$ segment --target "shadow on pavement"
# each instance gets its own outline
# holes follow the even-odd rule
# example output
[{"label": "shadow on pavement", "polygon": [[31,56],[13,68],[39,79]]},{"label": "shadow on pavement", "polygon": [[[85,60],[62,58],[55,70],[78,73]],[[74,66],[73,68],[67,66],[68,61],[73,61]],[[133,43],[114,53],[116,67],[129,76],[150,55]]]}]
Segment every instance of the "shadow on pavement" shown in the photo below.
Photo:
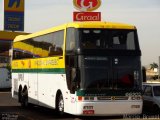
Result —
[{"label": "shadow on pavement", "polygon": [[78,116],[74,116],[69,114],[65,114],[62,116],[58,115],[56,111],[55,110],[42,107],[38,106],[31,106],[27,108],[25,108],[25,109],[20,106],[0,106],[0,120],[2,119],[3,120],[105,120],[122,119],[124,118],[119,116],[115,117],[95,117],[87,116],[89,117]]}]

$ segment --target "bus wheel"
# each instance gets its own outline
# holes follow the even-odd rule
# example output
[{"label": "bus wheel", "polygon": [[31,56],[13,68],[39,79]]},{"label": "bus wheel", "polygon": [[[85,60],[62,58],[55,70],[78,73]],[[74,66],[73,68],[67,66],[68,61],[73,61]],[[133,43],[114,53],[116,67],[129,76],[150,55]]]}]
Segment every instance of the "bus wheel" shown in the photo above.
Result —
[{"label": "bus wheel", "polygon": [[18,94],[18,102],[21,103],[22,97],[22,88],[20,86]]},{"label": "bus wheel", "polygon": [[27,89],[22,91],[21,102],[21,106],[24,107],[28,107],[28,93]]},{"label": "bus wheel", "polygon": [[60,94],[58,98],[57,105],[57,109],[59,113],[59,114],[63,115],[64,113],[64,102],[62,94]]}]

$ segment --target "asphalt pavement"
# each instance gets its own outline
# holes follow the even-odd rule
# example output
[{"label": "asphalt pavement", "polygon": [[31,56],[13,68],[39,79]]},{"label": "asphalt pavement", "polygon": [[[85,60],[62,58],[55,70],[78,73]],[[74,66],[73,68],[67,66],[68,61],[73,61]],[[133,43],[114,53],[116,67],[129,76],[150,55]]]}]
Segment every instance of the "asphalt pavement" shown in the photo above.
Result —
[{"label": "asphalt pavement", "polygon": [[22,108],[18,102],[14,99],[11,97],[11,93],[10,90],[1,90],[0,93],[0,120],[123,120],[121,119],[126,120],[155,120],[160,119],[160,117],[159,115],[155,115],[151,113],[146,113],[148,112],[141,114],[143,115],[136,115],[132,116],[126,115],[122,116],[102,117],[85,117],[75,116],[67,114],[60,116],[56,114],[55,110],[50,109],[38,106],[33,105],[26,109]]}]

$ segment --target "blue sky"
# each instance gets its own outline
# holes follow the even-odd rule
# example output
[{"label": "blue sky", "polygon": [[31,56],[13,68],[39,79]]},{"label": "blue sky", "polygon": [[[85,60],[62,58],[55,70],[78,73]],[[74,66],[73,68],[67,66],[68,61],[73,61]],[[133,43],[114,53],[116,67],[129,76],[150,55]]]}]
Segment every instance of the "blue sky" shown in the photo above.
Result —
[{"label": "blue sky", "polygon": [[[126,23],[132,24],[136,26],[138,30],[140,45],[140,46],[142,50],[142,65],[146,65],[151,63],[153,62],[157,62],[158,64],[158,56],[160,56],[160,22],[159,24],[160,18],[160,0],[102,0],[102,4],[101,6],[97,11],[103,12],[102,13],[102,21],[108,21]],[[45,29],[65,23],[70,22],[72,22],[72,14],[75,10],[72,3],[72,0],[25,0],[25,32],[34,32]],[[3,28],[3,6],[2,1],[4,0],[0,0],[0,30],[4,29]]]}]

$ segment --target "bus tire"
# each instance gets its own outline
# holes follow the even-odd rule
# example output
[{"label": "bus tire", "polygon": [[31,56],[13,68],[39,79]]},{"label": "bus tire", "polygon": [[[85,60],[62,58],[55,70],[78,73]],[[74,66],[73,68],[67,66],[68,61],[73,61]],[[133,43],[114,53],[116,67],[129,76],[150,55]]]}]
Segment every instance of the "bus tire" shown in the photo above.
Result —
[{"label": "bus tire", "polygon": [[28,107],[28,90],[26,89],[25,88],[22,92],[21,105],[21,106],[25,108]]},{"label": "bus tire", "polygon": [[18,92],[18,102],[21,103],[22,97],[22,86],[20,86]]},{"label": "bus tire", "polygon": [[59,95],[57,98],[56,108],[58,112],[58,114],[63,115],[64,113],[64,101],[63,96],[64,95],[60,94]]}]

